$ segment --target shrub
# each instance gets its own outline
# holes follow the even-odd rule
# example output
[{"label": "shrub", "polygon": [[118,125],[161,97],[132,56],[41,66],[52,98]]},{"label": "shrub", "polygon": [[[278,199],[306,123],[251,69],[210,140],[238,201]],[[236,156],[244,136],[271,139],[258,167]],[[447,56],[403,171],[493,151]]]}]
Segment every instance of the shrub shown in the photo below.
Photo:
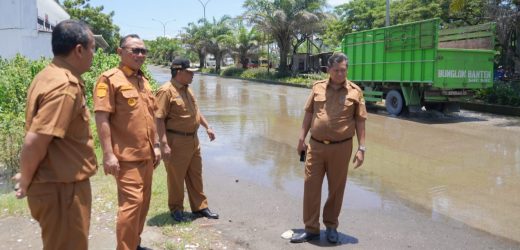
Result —
[{"label": "shrub", "polygon": [[215,74],[217,73],[215,68],[203,68],[199,71],[201,71],[201,73],[211,74]]},{"label": "shrub", "polygon": [[[19,167],[19,156],[24,136],[25,106],[26,102],[27,90],[35,75],[45,67],[51,61],[48,59],[43,59],[31,61],[22,56],[18,55],[10,60],[0,59],[0,148],[0,175],[4,173],[10,176],[18,171]],[[88,107],[92,110],[93,105],[92,101],[93,88],[100,74],[109,69],[119,65],[119,57],[115,54],[107,54],[102,52],[102,50],[98,50],[94,57],[91,70],[81,75],[85,82],[86,92],[86,96]],[[146,67],[143,67],[145,74],[149,80],[153,89],[157,89],[157,83],[151,76]],[[99,145],[93,121],[91,121],[91,126],[94,130],[95,145]]]},{"label": "shrub", "polygon": [[28,87],[35,75],[48,64],[49,60],[45,59],[30,61],[22,56],[18,55],[9,60],[0,58],[0,148],[0,176],[3,173],[9,176],[9,177],[16,173],[19,167],[19,156],[24,134],[25,101]]},{"label": "shrub", "polygon": [[274,80],[276,80],[276,76],[274,70],[273,70],[269,72],[268,73],[267,68],[252,68],[244,71],[240,76],[240,77],[244,78],[255,79]]},{"label": "shrub", "polygon": [[505,82],[499,81],[495,82],[494,86],[489,88],[483,89],[476,91],[475,98],[482,100],[488,103],[494,104],[507,105],[519,107],[520,105],[520,82]]},{"label": "shrub", "polygon": [[244,71],[244,69],[243,68],[239,68],[232,66],[234,67],[229,67],[222,70],[220,74],[222,76],[240,76]]}]

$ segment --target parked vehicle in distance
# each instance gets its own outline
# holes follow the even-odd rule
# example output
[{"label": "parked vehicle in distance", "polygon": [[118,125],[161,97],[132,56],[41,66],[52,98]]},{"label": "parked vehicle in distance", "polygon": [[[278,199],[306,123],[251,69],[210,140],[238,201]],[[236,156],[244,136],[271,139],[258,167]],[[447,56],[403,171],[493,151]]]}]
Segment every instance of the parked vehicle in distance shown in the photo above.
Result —
[{"label": "parked vehicle in distance", "polygon": [[234,59],[230,57],[225,57],[227,58],[224,58],[223,62],[224,66],[226,66],[233,65],[234,63]]},{"label": "parked vehicle in distance", "polygon": [[247,68],[255,68],[259,67],[259,62],[256,60],[250,60],[247,65]]},{"label": "parked vehicle in distance", "polygon": [[386,109],[390,114],[397,115],[404,111],[416,111],[422,108],[447,112],[459,111],[460,107],[458,102],[461,98],[472,94],[474,90],[493,86],[493,69],[495,29],[495,23],[490,23],[472,26],[441,30],[438,18],[423,21],[380,28],[347,34],[342,41],[342,51],[349,57],[348,78],[363,87],[366,102],[373,102],[385,100]]},{"label": "parked vehicle in distance", "polygon": [[209,67],[216,67],[216,61],[214,57],[207,57],[206,60],[206,66]]}]

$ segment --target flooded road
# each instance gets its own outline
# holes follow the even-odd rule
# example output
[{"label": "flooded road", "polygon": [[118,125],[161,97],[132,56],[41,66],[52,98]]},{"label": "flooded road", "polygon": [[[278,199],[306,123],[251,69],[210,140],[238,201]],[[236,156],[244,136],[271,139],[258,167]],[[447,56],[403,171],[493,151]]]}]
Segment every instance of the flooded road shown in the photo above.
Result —
[{"label": "flooded road", "polygon": [[[520,242],[520,119],[463,111],[459,114],[446,117],[428,113],[399,118],[391,117],[379,110],[370,112],[367,124],[367,153],[363,168],[349,172],[348,183],[343,206],[346,211],[362,211],[411,210],[423,216],[422,220],[440,223],[464,224],[470,227],[499,237],[507,242]],[[236,176],[237,180],[244,180],[288,194],[297,199],[301,199],[303,184],[303,168],[295,149],[303,116],[303,105],[310,90],[301,88],[262,84],[239,80],[225,79],[212,76],[195,75],[192,88],[198,100],[199,107],[217,134],[217,140],[209,143],[202,130],[198,132],[201,139],[205,169],[217,169]],[[161,83],[169,79],[168,70],[152,67],[153,76]]]}]

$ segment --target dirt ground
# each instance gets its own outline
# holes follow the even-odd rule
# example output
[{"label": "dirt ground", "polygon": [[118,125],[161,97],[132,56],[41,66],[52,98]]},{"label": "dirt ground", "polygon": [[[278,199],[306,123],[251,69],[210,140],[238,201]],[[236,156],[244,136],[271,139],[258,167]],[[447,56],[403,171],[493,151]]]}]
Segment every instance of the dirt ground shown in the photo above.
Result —
[{"label": "dirt ground", "polygon": [[[197,234],[192,235],[192,242],[188,244],[175,244],[183,239],[166,236],[161,228],[156,226],[146,226],[143,236],[143,245],[158,249],[311,249],[321,246],[332,246],[325,241],[323,231],[321,240],[313,243],[293,244],[280,237],[282,233],[289,229],[302,230],[301,211],[301,201],[298,197],[244,180],[240,180],[216,166],[206,171],[205,178],[210,207],[221,214],[220,220],[197,219],[192,223],[193,227],[184,227],[184,230],[197,230]],[[418,210],[394,203],[394,205],[383,210],[362,210],[354,208],[344,208],[340,217],[340,239],[341,243],[337,245],[338,249],[352,248],[357,249],[515,249],[520,248],[520,243],[493,236],[471,228],[459,222],[446,218],[437,218],[433,220],[427,215]],[[7,217],[0,219],[0,240],[3,249],[41,249],[39,225],[29,217]],[[93,211],[89,249],[115,249],[114,214],[106,212]]]}]

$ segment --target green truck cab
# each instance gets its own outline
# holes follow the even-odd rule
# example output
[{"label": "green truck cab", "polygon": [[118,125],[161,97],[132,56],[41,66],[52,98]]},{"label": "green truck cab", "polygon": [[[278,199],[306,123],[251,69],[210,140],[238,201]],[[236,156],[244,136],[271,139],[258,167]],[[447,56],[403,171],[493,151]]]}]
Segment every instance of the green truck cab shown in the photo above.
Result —
[{"label": "green truck cab", "polygon": [[398,115],[405,111],[417,111],[424,107],[446,112],[459,111],[458,101],[463,97],[471,95],[473,90],[493,86],[493,81],[494,39],[495,23],[451,29],[440,30],[440,19],[432,19],[423,21],[351,33],[345,36],[342,42],[342,51],[349,57],[348,72],[348,79],[363,87],[366,102],[376,102],[384,100],[387,111],[391,114]]}]

